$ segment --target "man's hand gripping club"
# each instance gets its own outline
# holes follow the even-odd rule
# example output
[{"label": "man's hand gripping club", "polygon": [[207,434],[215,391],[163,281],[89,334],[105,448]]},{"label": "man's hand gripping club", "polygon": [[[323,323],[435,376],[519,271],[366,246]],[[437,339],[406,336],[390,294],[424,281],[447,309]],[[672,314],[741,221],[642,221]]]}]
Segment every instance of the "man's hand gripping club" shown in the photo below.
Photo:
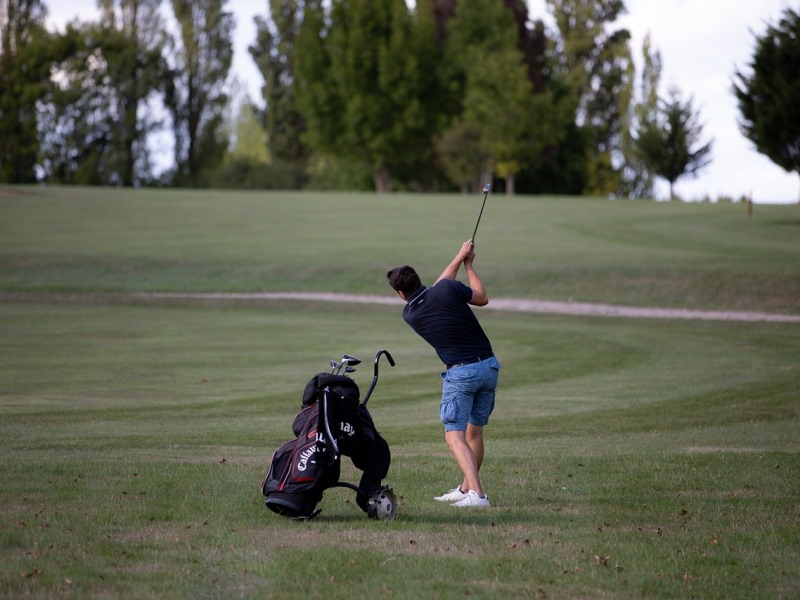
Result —
[{"label": "man's hand gripping club", "polygon": [[489,303],[488,296],[482,283],[480,278],[474,269],[473,264],[475,256],[474,245],[471,240],[467,240],[462,245],[459,251],[448,266],[444,270],[436,282],[446,279],[456,279],[460,267],[463,263],[468,279],[468,286],[473,290],[473,296],[469,303],[476,306],[483,306]]}]

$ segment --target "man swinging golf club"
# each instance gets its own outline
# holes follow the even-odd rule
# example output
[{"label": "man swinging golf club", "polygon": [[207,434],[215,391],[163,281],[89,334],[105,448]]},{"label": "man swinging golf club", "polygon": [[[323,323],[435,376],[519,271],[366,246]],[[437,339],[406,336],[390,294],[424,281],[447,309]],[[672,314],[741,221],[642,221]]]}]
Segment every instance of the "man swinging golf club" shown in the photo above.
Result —
[{"label": "man swinging golf club", "polygon": [[[473,240],[467,240],[431,288],[424,286],[415,270],[409,266],[396,267],[386,274],[390,285],[406,303],[402,318],[426,341],[433,347],[446,368],[442,375],[443,383],[440,417],[445,429],[445,440],[464,476],[462,483],[436,499],[460,507],[487,507],[491,504],[482,487],[479,472],[484,456],[483,429],[493,411],[500,364],[494,355],[491,344],[469,305],[482,306],[488,303],[486,291],[473,265],[475,256]],[[462,264],[468,277],[469,286],[455,279]]]}]

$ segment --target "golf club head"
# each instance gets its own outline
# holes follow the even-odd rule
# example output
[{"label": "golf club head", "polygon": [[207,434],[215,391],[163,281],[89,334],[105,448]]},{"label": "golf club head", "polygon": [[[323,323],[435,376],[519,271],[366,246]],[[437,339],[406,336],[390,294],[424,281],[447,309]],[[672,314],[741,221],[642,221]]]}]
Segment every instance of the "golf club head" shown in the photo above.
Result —
[{"label": "golf club head", "polygon": [[477,231],[481,218],[486,202],[487,197],[488,193],[491,188],[491,183],[485,183],[483,190],[483,201],[479,215],[472,235],[469,240],[474,244]]},{"label": "golf club head", "polygon": [[346,365],[355,366],[361,363],[361,360],[353,356],[345,353],[342,357],[342,364]]},{"label": "golf club head", "polygon": [[345,368],[345,373],[347,374],[352,373],[356,371],[357,370],[353,367],[352,367],[349,366]]},{"label": "golf club head", "polygon": [[330,362],[332,369],[331,373],[333,373],[337,371],[340,371],[343,365],[335,360],[331,359]]}]

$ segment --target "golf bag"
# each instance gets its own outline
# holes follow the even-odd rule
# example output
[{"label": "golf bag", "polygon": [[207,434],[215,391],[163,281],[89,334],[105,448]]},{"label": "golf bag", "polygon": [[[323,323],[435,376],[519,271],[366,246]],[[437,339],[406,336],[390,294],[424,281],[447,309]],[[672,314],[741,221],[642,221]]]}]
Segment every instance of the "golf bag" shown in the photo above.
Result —
[{"label": "golf bag", "polygon": [[[394,366],[389,353],[382,349],[375,358],[375,378],[364,401],[359,403],[360,392],[355,380],[343,375],[324,373],[316,374],[306,385],[303,393],[301,410],[295,417],[292,427],[295,438],[283,444],[273,455],[262,486],[262,493],[266,498],[266,506],[275,513],[295,519],[311,519],[320,512],[316,508],[326,490],[332,487],[346,487],[356,491],[356,504],[372,518],[394,518],[396,508],[393,491],[380,485],[388,473],[391,457],[388,444],[378,432],[365,405],[377,380],[378,360],[383,352]],[[354,466],[363,472],[358,486],[339,481],[341,455],[350,457]]]}]

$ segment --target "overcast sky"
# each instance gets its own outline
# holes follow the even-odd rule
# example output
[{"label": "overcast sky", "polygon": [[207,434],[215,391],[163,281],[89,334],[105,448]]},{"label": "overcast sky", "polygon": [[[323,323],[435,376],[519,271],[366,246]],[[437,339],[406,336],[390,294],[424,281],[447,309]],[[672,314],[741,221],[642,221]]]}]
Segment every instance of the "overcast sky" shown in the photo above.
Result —
[{"label": "overcast sky", "polygon": [[[687,199],[726,195],[736,197],[750,194],[755,202],[797,202],[800,197],[800,177],[796,174],[788,174],[754,149],[751,143],[737,129],[738,108],[731,90],[732,75],[737,68],[747,71],[755,46],[755,35],[762,35],[769,23],[776,23],[784,9],[795,5],[787,0],[624,0],[628,12],[615,26],[629,28],[637,69],[641,64],[641,47],[644,36],[650,32],[652,48],[661,52],[662,62],[661,94],[665,95],[670,87],[677,86],[684,100],[691,97],[704,125],[704,142],[713,138],[712,162],[696,179],[680,179],[675,186],[676,193]],[[262,102],[260,95],[261,78],[247,51],[255,37],[254,14],[266,15],[267,0],[230,0],[229,5],[236,18],[234,72],[247,87],[253,100]],[[96,0],[46,0],[53,23],[60,27],[73,18],[93,19],[96,15]],[[544,0],[527,0],[532,20],[540,18],[551,25]],[[666,184],[658,184],[656,191],[659,198],[668,195]]]}]

